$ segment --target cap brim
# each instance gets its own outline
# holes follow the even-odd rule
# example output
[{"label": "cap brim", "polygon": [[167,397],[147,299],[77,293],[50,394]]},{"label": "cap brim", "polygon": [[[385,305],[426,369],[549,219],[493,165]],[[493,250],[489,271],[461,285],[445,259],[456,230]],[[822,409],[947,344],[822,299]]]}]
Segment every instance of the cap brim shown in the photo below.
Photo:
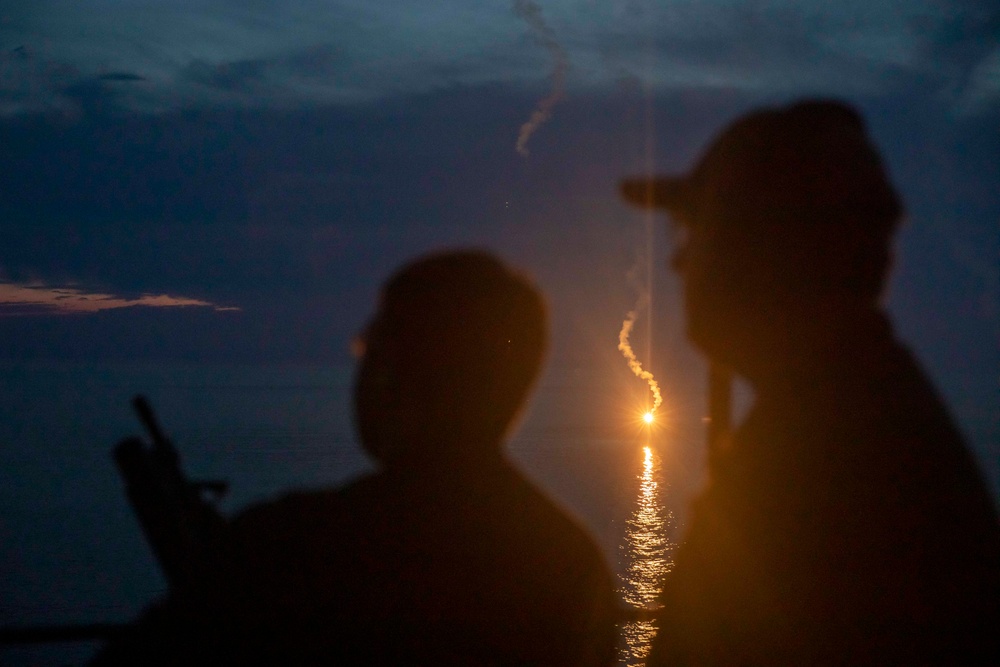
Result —
[{"label": "cap brim", "polygon": [[691,185],[685,177],[657,177],[655,178],[629,178],[620,182],[620,191],[623,198],[630,203],[638,207],[650,209],[681,210],[689,208],[691,200]]}]

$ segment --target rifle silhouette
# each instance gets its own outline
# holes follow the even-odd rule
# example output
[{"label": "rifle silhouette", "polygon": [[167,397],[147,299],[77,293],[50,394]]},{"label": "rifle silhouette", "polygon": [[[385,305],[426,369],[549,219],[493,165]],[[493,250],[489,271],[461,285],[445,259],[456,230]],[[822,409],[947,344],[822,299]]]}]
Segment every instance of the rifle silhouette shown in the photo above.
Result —
[{"label": "rifle silhouette", "polygon": [[227,521],[219,514],[214,504],[229,490],[226,481],[190,481],[182,470],[178,452],[159,426],[148,400],[143,395],[133,397],[132,406],[151,439],[150,448],[138,437],[128,437],[117,444],[113,453],[119,472],[125,483],[126,493],[148,543],[172,590],[182,592],[205,583],[223,564],[226,548]]},{"label": "rifle silhouette", "polygon": [[[132,399],[132,406],[151,439],[150,447],[139,437],[128,437],[118,443],[113,450],[113,457],[125,484],[126,494],[151,549],[173,592],[184,594],[209,585],[224,564],[228,550],[228,524],[214,505],[229,489],[226,481],[190,481],[182,470],[178,452],[159,426],[149,401],[139,394]],[[35,627],[0,627],[0,644],[56,643],[110,639],[128,628],[127,624],[94,623],[88,624]]]}]

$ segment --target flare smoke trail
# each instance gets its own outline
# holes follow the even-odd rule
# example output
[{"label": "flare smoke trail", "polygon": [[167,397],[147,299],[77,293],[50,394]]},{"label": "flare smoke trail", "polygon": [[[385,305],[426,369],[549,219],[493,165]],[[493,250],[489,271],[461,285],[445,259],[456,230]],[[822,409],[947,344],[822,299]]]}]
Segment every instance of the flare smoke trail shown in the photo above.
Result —
[{"label": "flare smoke trail", "polygon": [[528,120],[520,128],[516,146],[517,152],[526,157],[529,153],[527,143],[532,134],[551,116],[552,110],[564,95],[565,78],[569,65],[569,59],[565,51],[556,39],[554,31],[545,23],[540,7],[532,0],[515,0],[513,10],[519,17],[525,20],[535,33],[537,39],[550,53],[553,59],[552,88],[550,94],[542,99]]},{"label": "flare smoke trail", "polygon": [[618,348],[623,354],[630,368],[636,376],[647,382],[653,395],[653,404],[650,412],[655,413],[662,402],[662,398],[659,386],[652,373],[644,369],[634,353],[629,342],[629,337],[638,315],[638,309],[628,312],[619,334],[619,343]]}]

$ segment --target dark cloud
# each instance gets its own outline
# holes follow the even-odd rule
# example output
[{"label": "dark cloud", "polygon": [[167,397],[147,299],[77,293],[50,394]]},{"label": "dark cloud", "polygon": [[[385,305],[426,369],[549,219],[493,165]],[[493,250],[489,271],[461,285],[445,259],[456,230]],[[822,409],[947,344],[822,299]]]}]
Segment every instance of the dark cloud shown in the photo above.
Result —
[{"label": "dark cloud", "polygon": [[68,101],[71,105],[67,110],[67,114],[77,116],[81,114],[88,115],[104,115],[124,112],[125,108],[120,104],[118,92],[113,84],[117,79],[106,80],[102,77],[94,77],[75,81],[58,89],[58,94],[64,103]]},{"label": "dark cloud", "polygon": [[130,72],[109,72],[98,76],[98,79],[103,81],[122,82],[128,82],[145,81],[146,77]]},{"label": "dark cloud", "polygon": [[[66,8],[59,22],[40,9],[21,10],[0,24],[4,69],[17,70],[0,78],[0,113],[24,113],[44,108],[61,113],[85,113],[113,108],[166,111],[204,107],[279,108],[359,103],[434,90],[457,83],[475,85],[499,81],[513,86],[534,85],[551,69],[525,43],[526,34],[507,5],[421,9],[399,6],[392,12],[373,12],[362,3],[265,3],[257,5],[224,1],[156,9],[117,8],[114,24],[87,2]],[[622,2],[583,8],[558,4],[545,7],[547,19],[559,32],[565,60],[575,63],[565,85],[568,92],[611,86],[624,75],[637,75],[661,91],[702,87],[736,89],[765,97],[808,89],[829,94],[865,94],[918,80],[930,81],[964,113],[981,113],[1000,93],[990,49],[995,45],[999,10],[987,3],[952,0],[946,3],[874,4],[863,12],[837,3],[704,3],[689,1],[664,4]],[[145,78],[134,88],[97,89],[87,82],[104,81],[109,69]],[[55,70],[73,68],[71,77]],[[515,6],[538,10],[531,2]]]},{"label": "dark cloud", "polygon": [[[198,58],[191,61],[174,74],[174,83],[182,93],[172,106],[195,108],[286,109],[302,104],[302,89],[308,88],[332,91],[337,88],[341,73],[346,67],[347,59],[337,48],[320,44],[292,50],[265,58],[218,61]],[[314,101],[317,107],[325,106]]]},{"label": "dark cloud", "polygon": [[212,64],[202,60],[195,60],[181,70],[179,76],[183,79],[199,84],[227,91],[240,91],[247,92],[260,85],[264,80],[269,65],[267,61],[260,59]]},{"label": "dark cloud", "polygon": [[83,115],[95,116],[122,112],[132,107],[136,98],[135,94],[148,81],[144,75],[128,71],[112,71],[93,74],[85,73],[73,63],[47,58],[40,52],[26,46],[21,46],[0,54],[0,116],[19,115],[33,116],[42,112],[50,117],[74,120]]},{"label": "dark cloud", "polygon": [[315,45],[315,46],[294,51],[277,59],[277,63],[300,76],[310,78],[316,78],[329,76],[344,68],[351,60],[344,51],[331,45]]},{"label": "dark cloud", "polygon": [[[959,2],[937,11],[894,12],[874,6],[872,12],[860,17],[831,5],[825,9],[805,4],[746,3],[708,8],[677,6],[638,10],[619,22],[610,22],[596,30],[590,40],[611,70],[641,77],[649,86],[680,91],[698,87],[735,90],[764,99],[807,93],[856,97],[892,96],[896,98],[914,84],[948,98],[956,113],[964,113],[964,97],[984,94],[980,64],[996,49],[1000,10]],[[994,80],[987,95],[996,99],[1000,85]],[[982,103],[974,111],[984,112]]]},{"label": "dark cloud", "polygon": [[69,63],[46,58],[25,44],[8,50],[0,50],[0,117],[15,113],[35,113],[41,110],[50,110],[61,105],[65,100],[59,100],[59,91],[81,80],[82,76],[78,68]]}]

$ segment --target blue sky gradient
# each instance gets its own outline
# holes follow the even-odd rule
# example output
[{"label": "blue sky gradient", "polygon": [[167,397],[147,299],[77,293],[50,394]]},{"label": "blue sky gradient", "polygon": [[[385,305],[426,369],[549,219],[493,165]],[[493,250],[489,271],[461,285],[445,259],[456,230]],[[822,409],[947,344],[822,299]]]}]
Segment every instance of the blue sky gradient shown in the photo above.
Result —
[{"label": "blue sky gradient", "polygon": [[[660,229],[648,240],[644,217],[617,200],[616,181],[627,174],[686,169],[721,125],[751,107],[808,96],[843,97],[860,108],[910,211],[887,304],[901,335],[923,360],[974,444],[995,489],[1000,487],[1000,119],[1000,11],[990,2],[519,2],[348,2],[67,0],[20,3],[0,9],[0,278],[12,290],[43,286],[136,301],[150,294],[211,304],[159,309],[153,303],[72,316],[10,303],[0,304],[0,354],[7,358],[349,361],[348,343],[372,311],[380,282],[400,263],[430,249],[459,245],[485,245],[532,273],[548,295],[555,323],[553,366],[594,368],[617,381],[630,382],[615,343],[621,320],[639,296],[627,276],[651,251],[656,259],[652,366],[675,396],[700,397],[700,360],[684,341],[675,281],[662,266],[670,250]],[[514,150],[519,131],[557,83],[560,96],[527,142],[527,157]]]}]

